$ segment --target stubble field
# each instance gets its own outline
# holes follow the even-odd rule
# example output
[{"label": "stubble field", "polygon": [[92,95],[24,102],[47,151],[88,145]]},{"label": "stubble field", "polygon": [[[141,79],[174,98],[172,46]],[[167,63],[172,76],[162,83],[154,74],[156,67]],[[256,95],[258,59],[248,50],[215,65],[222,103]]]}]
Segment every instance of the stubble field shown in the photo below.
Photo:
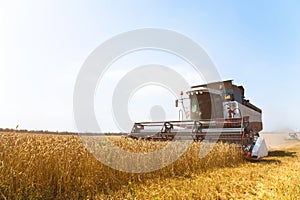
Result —
[{"label": "stubble field", "polygon": [[[0,132],[0,199],[193,199],[300,199],[300,146],[298,141],[289,146],[271,149],[268,157],[264,158],[258,162],[248,162],[243,159],[239,149],[233,145],[223,144],[217,144],[213,150],[204,158],[200,159],[198,155],[201,148],[201,143],[194,143],[185,154],[172,164],[162,169],[150,173],[138,174],[127,173],[112,169],[104,165],[85,149],[78,135],[69,135],[39,134],[15,132]],[[139,152],[146,152],[153,151],[165,145],[165,143],[148,141],[138,141],[117,137],[111,139],[113,143],[128,151]]]}]

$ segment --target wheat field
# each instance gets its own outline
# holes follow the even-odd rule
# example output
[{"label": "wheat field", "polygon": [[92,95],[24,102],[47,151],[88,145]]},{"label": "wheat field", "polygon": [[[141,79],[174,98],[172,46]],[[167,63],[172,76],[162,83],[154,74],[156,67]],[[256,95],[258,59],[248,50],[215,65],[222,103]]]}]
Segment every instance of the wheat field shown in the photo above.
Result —
[{"label": "wheat field", "polygon": [[[243,159],[239,148],[228,144],[217,144],[211,152],[205,157],[200,159],[198,155],[201,148],[201,143],[193,143],[185,154],[172,164],[159,170],[147,173],[136,174],[123,172],[109,168],[100,162],[85,149],[79,136],[71,135],[37,134],[14,132],[0,132],[0,199],[193,199],[300,199],[300,148],[269,151],[270,156],[258,162],[248,162]],[[119,137],[111,137],[111,141],[125,150],[135,152],[149,152],[163,147],[166,143],[160,142],[132,140]]]}]

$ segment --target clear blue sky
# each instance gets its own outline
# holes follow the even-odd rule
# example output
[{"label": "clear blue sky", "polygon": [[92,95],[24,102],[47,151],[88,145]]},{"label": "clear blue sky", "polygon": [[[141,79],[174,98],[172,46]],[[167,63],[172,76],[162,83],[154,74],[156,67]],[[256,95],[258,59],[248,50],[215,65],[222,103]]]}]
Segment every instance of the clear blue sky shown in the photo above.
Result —
[{"label": "clear blue sky", "polygon": [[246,90],[246,96],[256,105],[262,108],[265,131],[269,131],[281,129],[292,129],[300,131],[300,122],[299,118],[300,108],[299,104],[300,96],[298,88],[300,84],[300,2],[296,0],[282,1],[151,1],[113,1],[72,1],[50,0],[41,1],[35,0],[23,1],[0,1],[0,127],[14,128],[17,124],[26,129],[75,130],[72,106],[74,85],[78,71],[89,54],[100,44],[111,37],[125,31],[146,27],[170,29],[181,33],[189,37],[201,45],[212,59],[223,79],[234,79],[235,83],[244,85]]}]

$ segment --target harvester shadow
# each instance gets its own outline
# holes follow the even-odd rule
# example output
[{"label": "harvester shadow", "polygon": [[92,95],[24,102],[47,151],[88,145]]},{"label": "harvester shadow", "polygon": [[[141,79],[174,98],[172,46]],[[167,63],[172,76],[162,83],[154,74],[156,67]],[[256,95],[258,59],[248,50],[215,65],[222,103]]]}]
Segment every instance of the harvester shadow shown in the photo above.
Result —
[{"label": "harvester shadow", "polygon": [[256,162],[262,164],[270,164],[275,163],[279,164],[283,162],[282,161],[277,159],[269,159],[265,158],[257,161],[253,161],[251,162]]},{"label": "harvester shadow", "polygon": [[297,157],[296,152],[292,152],[279,150],[274,150],[276,151],[269,151],[268,156],[271,157]]},{"label": "harvester shadow", "polygon": [[283,162],[282,161],[278,159],[275,158],[286,157],[297,157],[296,152],[292,152],[279,150],[273,150],[275,151],[270,151],[268,152],[268,156],[262,159],[257,161],[253,161],[253,162],[257,162],[263,164],[268,164],[275,163],[279,164]]}]

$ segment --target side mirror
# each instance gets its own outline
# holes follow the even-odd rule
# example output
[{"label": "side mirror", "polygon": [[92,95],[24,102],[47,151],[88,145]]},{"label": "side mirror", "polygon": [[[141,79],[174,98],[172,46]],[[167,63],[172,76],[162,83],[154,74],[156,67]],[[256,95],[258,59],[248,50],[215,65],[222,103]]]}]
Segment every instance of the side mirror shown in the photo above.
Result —
[{"label": "side mirror", "polygon": [[175,106],[178,107],[178,100],[179,99],[175,100]]}]

